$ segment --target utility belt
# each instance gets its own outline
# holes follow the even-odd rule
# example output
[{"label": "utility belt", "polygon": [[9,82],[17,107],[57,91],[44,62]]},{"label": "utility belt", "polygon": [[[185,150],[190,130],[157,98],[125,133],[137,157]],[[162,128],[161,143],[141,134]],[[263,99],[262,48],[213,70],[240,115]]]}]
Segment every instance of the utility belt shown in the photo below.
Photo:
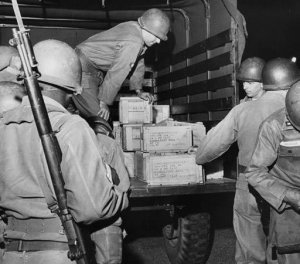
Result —
[{"label": "utility belt", "polygon": [[12,240],[8,242],[7,243],[5,247],[6,252],[14,251],[21,252],[27,251],[28,252],[40,251],[53,250],[65,251],[69,250],[68,244],[67,242],[49,241],[40,241],[36,240],[32,241],[26,240]]},{"label": "utility belt", "polygon": [[[34,251],[57,250],[68,250],[68,243],[65,241],[60,241],[48,240],[47,234],[57,234],[57,236],[62,236],[63,240],[65,240],[65,234],[61,222],[59,218],[43,219],[32,218],[30,219],[17,219],[13,217],[8,217],[8,222],[7,231],[4,235],[6,251],[16,251],[20,252],[25,251]],[[23,234],[21,239],[15,234]]]}]

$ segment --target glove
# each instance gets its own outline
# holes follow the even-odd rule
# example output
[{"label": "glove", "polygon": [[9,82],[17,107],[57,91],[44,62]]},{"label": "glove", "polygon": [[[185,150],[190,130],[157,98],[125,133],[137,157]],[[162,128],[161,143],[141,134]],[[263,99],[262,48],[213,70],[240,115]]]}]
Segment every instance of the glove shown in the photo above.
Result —
[{"label": "glove", "polygon": [[283,200],[290,205],[291,205],[292,208],[298,212],[300,211],[300,191],[293,189],[289,188],[286,192],[285,196]]},{"label": "glove", "polygon": [[109,119],[110,113],[108,105],[102,101],[101,100],[99,105],[100,109],[98,113],[96,114],[107,121]]},{"label": "glove", "polygon": [[136,92],[139,98],[140,98],[146,101],[149,101],[149,104],[153,103],[154,99],[153,95],[147,92],[145,92],[142,90],[136,90]]}]

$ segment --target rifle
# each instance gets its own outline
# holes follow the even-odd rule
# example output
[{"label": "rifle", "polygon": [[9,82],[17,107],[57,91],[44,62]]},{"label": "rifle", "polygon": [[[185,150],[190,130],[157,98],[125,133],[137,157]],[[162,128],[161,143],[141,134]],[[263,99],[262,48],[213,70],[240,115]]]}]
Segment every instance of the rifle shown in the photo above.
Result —
[{"label": "rifle", "polygon": [[23,67],[24,75],[24,80],[25,86],[29,99],[34,118],[41,141],[46,159],[52,182],[57,201],[54,201],[52,204],[48,203],[47,195],[45,194],[49,209],[60,217],[68,242],[69,249],[68,254],[68,259],[75,260],[79,264],[88,264],[88,261],[81,232],[78,225],[75,222],[67,207],[67,203],[66,194],[64,188],[64,182],[60,166],[61,160],[61,151],[55,133],[53,132],[42,94],[37,81],[39,74],[35,57],[30,39],[29,30],[24,27],[17,0],[12,0],[13,9],[18,23],[19,31],[15,28],[12,29],[13,35],[13,39],[10,40],[10,45],[17,47]]}]

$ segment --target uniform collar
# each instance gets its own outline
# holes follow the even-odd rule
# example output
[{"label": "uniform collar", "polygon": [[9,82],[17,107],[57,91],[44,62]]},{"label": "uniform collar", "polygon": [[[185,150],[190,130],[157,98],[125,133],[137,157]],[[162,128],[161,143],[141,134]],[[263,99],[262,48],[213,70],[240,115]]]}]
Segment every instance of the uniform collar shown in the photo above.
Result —
[{"label": "uniform collar", "polygon": [[[19,124],[24,122],[28,123],[32,123],[34,120],[28,96],[24,96],[22,100],[22,102],[20,106],[4,113],[2,121],[6,124],[13,123],[17,123]],[[43,97],[46,107],[48,113],[53,112],[63,112],[68,113],[68,111],[60,104],[56,101],[46,96],[43,96]]]}]

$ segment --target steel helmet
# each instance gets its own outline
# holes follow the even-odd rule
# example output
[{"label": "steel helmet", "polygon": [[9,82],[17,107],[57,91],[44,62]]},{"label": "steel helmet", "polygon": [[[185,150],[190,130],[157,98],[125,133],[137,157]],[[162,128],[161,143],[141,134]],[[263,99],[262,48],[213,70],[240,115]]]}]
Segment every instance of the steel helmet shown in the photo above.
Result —
[{"label": "steel helmet", "polygon": [[267,90],[280,90],[289,89],[291,86],[293,84],[300,79],[300,73],[299,69],[295,63],[290,60],[286,58],[275,58],[266,63],[266,64],[263,70],[262,74],[264,89]]},{"label": "steel helmet", "polygon": [[38,43],[33,47],[36,59],[38,63],[38,69],[41,75],[38,79],[38,81],[55,85],[77,93],[80,93],[82,89],[81,84],[82,70],[80,61],[75,51],[69,45],[64,42],[58,40],[50,39],[49,40],[45,40]]},{"label": "steel helmet", "polygon": [[288,118],[294,127],[298,130],[300,130],[300,81],[299,81],[294,84],[291,87],[288,91],[286,97],[285,101]]},{"label": "steel helmet", "polygon": [[162,11],[159,9],[153,8],[144,12],[142,16],[138,18],[138,22],[142,29],[146,30],[160,39],[165,41],[169,38],[167,38],[167,34],[170,28],[170,21],[167,15]]},{"label": "steel helmet", "polygon": [[0,70],[2,70],[10,65],[10,61],[13,56],[19,56],[17,49],[13,48],[15,47],[7,46],[0,46]]},{"label": "steel helmet", "polygon": [[248,58],[242,62],[242,63],[239,68],[237,75],[237,79],[241,81],[250,82],[262,82],[262,71],[265,64],[265,62],[263,59],[256,57],[251,57],[253,58]]}]

